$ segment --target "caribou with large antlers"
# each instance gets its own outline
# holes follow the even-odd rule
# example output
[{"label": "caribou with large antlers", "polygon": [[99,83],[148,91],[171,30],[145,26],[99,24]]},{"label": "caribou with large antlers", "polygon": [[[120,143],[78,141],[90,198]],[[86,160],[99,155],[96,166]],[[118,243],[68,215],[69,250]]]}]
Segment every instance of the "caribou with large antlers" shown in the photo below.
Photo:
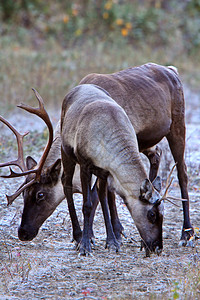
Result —
[{"label": "caribou with large antlers", "polygon": [[[62,172],[63,170],[61,162],[61,148],[60,125],[60,121],[58,122],[54,132],[54,140],[53,138],[52,125],[48,115],[44,108],[44,103],[40,95],[33,89],[39,102],[39,108],[32,108],[24,105],[17,106],[37,115],[41,116],[50,129],[49,140],[42,156],[39,165],[31,156],[27,156],[26,161],[24,161],[23,146],[23,138],[29,133],[21,134],[6,120],[0,115],[0,119],[4,124],[8,126],[15,135],[17,140],[18,150],[18,158],[9,162],[0,164],[0,167],[13,166],[18,166],[22,172],[20,173],[15,173],[10,167],[10,175],[2,175],[3,178],[9,178],[26,176],[26,180],[12,196],[6,195],[9,206],[22,192],[23,194],[24,202],[24,206],[21,223],[18,230],[19,239],[23,241],[30,241],[36,236],[41,226],[48,217],[53,213],[56,208],[65,197],[61,180]],[[111,215],[113,227],[117,238],[120,240],[123,227],[120,223],[114,199],[111,195],[108,199],[110,207],[112,205],[112,211]],[[93,223],[95,211],[99,201],[96,188],[95,177],[92,179],[93,187],[91,193],[93,205],[92,213],[90,219],[90,238],[94,244],[93,236],[94,237],[92,225]],[[73,225],[76,224],[76,229],[73,233],[73,238],[78,244],[82,236],[82,232],[79,224],[78,219],[74,222],[73,209],[70,207],[75,205],[69,205],[69,210]],[[77,164],[74,175],[73,182],[73,193],[82,193],[80,178],[80,169]]]},{"label": "caribou with large antlers", "polygon": [[[31,156],[26,157],[26,162],[24,161],[23,146],[23,138],[29,133],[21,134],[6,120],[0,115],[0,120],[9,127],[16,137],[18,146],[18,158],[9,162],[0,164],[0,167],[12,166],[16,166],[21,169],[21,173],[16,173],[10,168],[10,175],[2,175],[3,178],[10,178],[26,176],[26,180],[12,196],[6,195],[9,205],[23,192],[24,206],[22,217],[21,224],[18,230],[19,239],[24,241],[31,240],[36,236],[42,224],[53,212],[59,204],[65,197],[61,181],[62,170],[61,155],[60,120],[58,123],[55,130],[55,136],[53,140],[53,127],[47,112],[44,107],[44,101],[36,90],[34,88],[33,90],[39,103],[39,108],[34,108],[24,104],[19,105],[17,106],[42,118],[48,127],[49,133],[49,139],[38,164]],[[112,196],[108,197],[110,207],[112,207],[111,218],[112,216],[112,224],[117,238],[120,240],[123,229],[118,216],[115,202]],[[93,236],[94,237],[92,226],[94,218],[95,211],[99,201],[96,189],[95,177],[93,179],[93,187],[91,192],[93,207],[90,219],[90,238],[94,244]],[[82,236],[82,232],[76,215],[73,214],[74,208],[73,204],[68,203],[70,215],[73,223],[76,228],[74,232],[73,236],[78,245]],[[73,180],[73,193],[82,193],[80,178],[80,169],[77,165]]]},{"label": "caribou with large antlers", "polygon": [[[49,138],[46,146],[40,159],[38,165],[29,155],[26,159],[26,163],[24,160],[23,147],[23,137],[29,133],[20,134],[10,123],[1,116],[0,115],[0,120],[6,125],[10,128],[15,135],[17,139],[18,149],[18,158],[15,160],[1,164],[0,163],[0,167],[10,166],[18,166],[21,171],[20,173],[14,172],[11,167],[10,168],[10,174],[2,176],[0,177],[9,178],[25,176],[26,180],[14,194],[10,196],[7,195],[8,205],[10,205],[22,192],[25,200],[24,203],[24,208],[22,221],[18,233],[20,240],[30,240],[36,236],[39,228],[46,219],[47,217],[45,212],[45,219],[41,210],[45,208],[40,206],[40,211],[38,214],[38,203],[42,203],[44,197],[44,193],[39,190],[37,186],[44,182],[50,186],[55,187],[57,192],[56,199],[59,199],[60,192],[61,188],[59,184],[57,189],[57,184],[61,168],[61,159],[58,157],[51,166],[48,171],[48,177],[42,171],[53,142],[53,129],[52,124],[48,115],[44,107],[44,103],[41,97],[35,89],[33,89],[36,97],[39,103],[39,107],[35,108],[22,104],[17,106],[23,109],[40,117],[44,121],[48,128],[49,134]],[[33,200],[30,196],[33,189],[35,190],[35,196]],[[51,205],[48,205],[50,211],[49,215],[56,209],[54,208],[52,209]],[[34,224],[37,219],[37,226],[32,226],[32,222]]]}]

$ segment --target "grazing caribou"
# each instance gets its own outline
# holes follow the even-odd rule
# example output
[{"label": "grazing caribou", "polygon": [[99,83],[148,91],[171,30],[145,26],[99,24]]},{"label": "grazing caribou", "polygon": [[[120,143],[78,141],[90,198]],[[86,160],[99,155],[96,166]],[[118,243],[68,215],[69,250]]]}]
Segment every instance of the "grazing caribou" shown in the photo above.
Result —
[{"label": "grazing caribou", "polygon": [[[30,112],[37,115],[44,120],[49,130],[49,140],[39,163],[36,162],[31,156],[27,156],[24,162],[23,147],[23,137],[28,134],[26,133],[22,135],[6,120],[0,115],[0,120],[10,128],[17,138],[18,150],[18,159],[6,163],[0,164],[0,167],[10,166],[15,165],[19,167],[22,172],[18,173],[14,172],[10,169],[11,173],[2,177],[8,178],[26,176],[26,180],[12,196],[7,196],[8,204],[9,205],[23,192],[24,203],[24,207],[22,215],[21,223],[18,230],[18,236],[21,241],[30,241],[36,236],[41,226],[48,217],[53,213],[56,208],[65,197],[61,180],[62,173],[61,154],[60,120],[55,129],[53,139],[53,129],[48,115],[44,108],[44,104],[40,95],[34,90],[36,96],[39,102],[39,108],[33,108],[23,104],[18,106]],[[121,233],[124,231],[119,219],[114,199],[111,195],[108,199],[109,204],[112,208],[111,216],[113,229],[118,240],[121,241]],[[94,218],[95,211],[99,201],[94,176],[93,181],[93,187],[91,193],[93,205],[93,208],[90,219],[90,238],[94,244],[93,236],[94,237],[92,226]],[[79,166],[77,164],[73,180],[73,193],[82,193],[81,187]],[[81,240],[82,234],[77,218],[77,223],[79,227],[78,235],[73,233],[73,237],[77,243]],[[71,219],[74,220],[73,214],[71,215],[72,210],[70,205],[68,202]]]},{"label": "grazing caribou", "polygon": [[[42,99],[38,93],[34,90],[36,96],[39,102],[39,108],[32,108],[23,104],[18,106],[28,111],[29,112],[37,115],[44,120],[49,130],[49,140],[39,163],[36,162],[31,156],[27,156],[24,162],[23,147],[23,137],[29,133],[21,134],[6,120],[0,115],[0,121],[1,121],[10,128],[17,138],[18,150],[18,158],[15,160],[1,164],[0,167],[10,166],[14,165],[19,167],[22,173],[15,173],[10,169],[11,173],[7,176],[0,176],[7,178],[26,176],[26,180],[12,196],[7,195],[8,205],[12,204],[12,202],[23,192],[24,204],[21,223],[18,230],[19,239],[23,241],[30,241],[36,236],[42,224],[53,212],[60,203],[65,197],[61,180],[62,173],[61,154],[60,123],[59,121],[54,131],[54,139],[53,136],[53,130],[51,122],[47,113],[44,108],[44,104]],[[73,182],[73,193],[81,193],[80,171],[77,165]],[[98,203],[98,198],[95,186],[95,184],[93,190],[94,208]],[[91,231],[92,229],[93,218],[91,221]],[[117,211],[116,213],[116,220],[118,221]],[[91,238],[93,237],[93,233],[91,232]]]},{"label": "grazing caribou", "polygon": [[188,200],[182,202],[183,208],[183,225],[180,244],[185,246],[190,238],[194,235],[194,231],[190,221],[189,208],[189,199],[187,183],[188,183],[187,170],[184,159],[185,141],[185,104],[183,91],[183,87],[178,75],[177,69],[172,66],[167,67],[152,63],[148,63],[138,67],[134,67],[111,74],[89,74],[81,80],[80,84],[95,84],[105,89],[118,104],[123,107],[129,118],[134,128],[138,141],[139,151],[144,153],[150,160],[152,167],[150,171],[150,177],[151,181],[156,177],[159,164],[159,152],[151,148],[159,142],[163,137],[167,138],[171,152],[176,163],[179,183],[181,190],[181,197]]},{"label": "grazing caribou", "polygon": [[[183,228],[181,238],[182,245],[186,245],[187,241],[193,234],[193,229],[190,222],[189,213],[189,202],[187,187],[187,177],[186,168],[184,160],[185,134],[185,127],[184,104],[183,88],[176,70],[174,67],[166,67],[150,63],[137,67],[135,67],[122,71],[111,74],[91,74],[82,79],[81,84],[88,83],[93,83],[107,90],[115,101],[123,107],[134,127],[138,141],[139,149],[149,158],[150,164],[150,169],[149,178],[153,181],[157,173],[161,153],[159,147],[147,148],[159,142],[165,136],[167,137],[174,159],[177,163],[179,181],[182,197],[188,199],[188,201],[183,203],[183,213],[184,217]],[[65,197],[62,189],[61,182],[62,168],[60,168],[60,174],[58,174],[58,181],[50,185],[46,180],[37,182],[37,188],[34,184],[30,190],[31,195],[27,192],[28,197],[24,198],[24,208],[21,227],[26,228],[27,241],[32,235],[32,238],[36,235],[41,224],[54,210],[57,206]],[[56,138],[52,145],[50,152],[47,157],[47,161],[43,168],[42,173],[48,175],[53,165],[57,160],[60,146],[60,138]],[[46,201],[41,201],[35,208],[36,196],[39,190],[42,194],[44,191]],[[73,186],[77,186],[80,193],[80,179],[76,175]],[[32,210],[32,224],[28,227],[29,222],[28,211]],[[42,215],[44,220],[38,221],[38,215]],[[35,235],[31,234],[31,225],[34,228]],[[31,163],[29,167],[33,167],[36,162]],[[57,131],[59,137],[59,127]],[[108,198],[112,199],[111,194]]]},{"label": "grazing caribou", "polygon": [[80,175],[82,187],[83,199],[83,214],[84,218],[83,233],[79,248],[81,254],[86,255],[91,252],[91,248],[89,232],[89,220],[92,208],[91,193],[91,178],[93,173],[99,179],[98,192],[99,199],[101,203],[105,221],[107,236],[107,245],[113,245],[118,252],[119,246],[115,237],[108,212],[107,199],[107,185],[110,192],[116,191],[123,199],[140,233],[147,256],[154,251],[159,255],[162,250],[162,237],[163,205],[159,192],[161,188],[161,184],[158,177],[151,183],[145,171],[140,155],[135,131],[123,108],[114,101],[105,90],[97,86],[89,84],[84,84],[76,87],[69,92],[63,101],[61,117],[61,149],[63,168],[62,182],[64,190],[68,203],[73,203],[72,182],[74,172],[77,162],[80,166]]}]

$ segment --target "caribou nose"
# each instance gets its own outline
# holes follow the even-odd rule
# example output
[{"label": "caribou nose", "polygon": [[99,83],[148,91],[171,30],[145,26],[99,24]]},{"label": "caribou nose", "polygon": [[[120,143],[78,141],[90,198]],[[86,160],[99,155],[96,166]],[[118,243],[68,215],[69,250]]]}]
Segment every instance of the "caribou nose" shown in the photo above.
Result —
[{"label": "caribou nose", "polygon": [[157,254],[159,256],[162,252],[163,246],[162,241],[156,241],[153,243],[144,242],[142,239],[141,243],[141,247],[140,249],[141,251],[144,247],[146,253],[146,257],[150,257],[153,252]]},{"label": "caribou nose", "polygon": [[162,253],[163,245],[162,238],[161,240],[157,240],[157,241],[153,243],[153,252],[155,252],[158,256]]},{"label": "caribou nose", "polygon": [[24,229],[20,227],[18,230],[18,236],[21,241],[25,241],[28,240],[28,232]]},{"label": "caribou nose", "polygon": [[28,229],[25,228],[20,226],[18,229],[18,236],[21,241],[29,241],[33,239],[37,234],[37,231]]},{"label": "caribou nose", "polygon": [[156,245],[155,252],[158,256],[162,253],[162,249],[160,249],[158,245],[157,247]]}]

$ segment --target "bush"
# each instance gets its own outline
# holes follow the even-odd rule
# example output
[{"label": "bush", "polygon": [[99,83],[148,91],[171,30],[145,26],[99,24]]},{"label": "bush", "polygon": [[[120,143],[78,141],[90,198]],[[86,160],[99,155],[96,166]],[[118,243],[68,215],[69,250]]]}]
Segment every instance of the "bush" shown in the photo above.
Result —
[{"label": "bush", "polygon": [[115,41],[123,39],[130,43],[147,43],[153,46],[159,46],[168,44],[177,41],[177,34],[180,38],[183,46],[189,53],[200,46],[200,0],[181,1],[177,5],[177,1],[173,0],[166,1],[162,0],[143,1],[107,0],[97,0],[56,1],[50,0],[46,1],[38,0],[0,0],[0,17],[4,24],[4,30],[0,31],[3,34],[7,33],[6,27],[8,23],[15,25],[13,31],[20,27],[24,27],[30,29],[38,35],[40,39],[54,38],[65,47],[71,42],[83,41],[85,39],[91,38],[95,40],[96,37],[105,40]]}]

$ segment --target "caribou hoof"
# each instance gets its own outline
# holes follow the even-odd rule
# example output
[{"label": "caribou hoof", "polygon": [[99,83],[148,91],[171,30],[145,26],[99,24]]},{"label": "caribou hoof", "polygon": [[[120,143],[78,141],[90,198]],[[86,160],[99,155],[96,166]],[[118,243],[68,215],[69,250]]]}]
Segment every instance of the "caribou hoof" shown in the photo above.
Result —
[{"label": "caribou hoof", "polygon": [[92,245],[94,249],[96,245],[95,243],[95,239],[96,238],[92,237],[91,236],[90,241]]},{"label": "caribou hoof", "polygon": [[81,256],[90,257],[88,256],[92,257],[93,256],[91,252],[88,252],[84,250],[85,251],[81,251],[80,249],[78,256],[80,257]]},{"label": "caribou hoof", "polygon": [[92,253],[83,248],[81,248],[80,247],[78,256],[83,256],[88,257],[89,256],[93,256]]},{"label": "caribou hoof", "polygon": [[194,240],[188,240],[190,241],[184,240],[180,240],[179,245],[179,247],[185,247],[185,246],[193,248],[195,247]]},{"label": "caribou hoof", "polygon": [[182,234],[181,239],[179,243],[179,246],[182,247],[188,246],[190,247],[194,247],[194,241],[196,238],[196,236],[193,228],[191,227],[192,228],[184,229],[182,230]]},{"label": "caribou hoof", "polygon": [[77,248],[78,252],[79,250],[79,255],[82,256],[87,256],[92,255],[91,252],[92,252],[91,248],[91,244],[89,240],[82,240],[79,244]]},{"label": "caribou hoof", "polygon": [[73,233],[73,236],[71,242],[75,242],[77,245],[81,242],[82,236],[82,231],[81,231],[77,233]]},{"label": "caribou hoof", "polygon": [[162,252],[162,249],[161,249],[157,246],[155,249],[155,252],[159,257]]},{"label": "caribou hoof", "polygon": [[[194,240],[190,240],[187,242],[187,246],[193,248],[195,247]],[[194,236],[194,238],[195,238],[195,237]]]},{"label": "caribou hoof", "polygon": [[187,244],[187,240],[180,240],[179,243],[179,247],[185,247]]},{"label": "caribou hoof", "polygon": [[110,241],[106,241],[105,249],[116,251],[116,253],[120,252],[120,243],[119,245],[118,241],[112,240],[108,240]]},{"label": "caribou hoof", "polygon": [[151,255],[151,251],[147,248],[145,248],[145,257],[150,257]]}]

